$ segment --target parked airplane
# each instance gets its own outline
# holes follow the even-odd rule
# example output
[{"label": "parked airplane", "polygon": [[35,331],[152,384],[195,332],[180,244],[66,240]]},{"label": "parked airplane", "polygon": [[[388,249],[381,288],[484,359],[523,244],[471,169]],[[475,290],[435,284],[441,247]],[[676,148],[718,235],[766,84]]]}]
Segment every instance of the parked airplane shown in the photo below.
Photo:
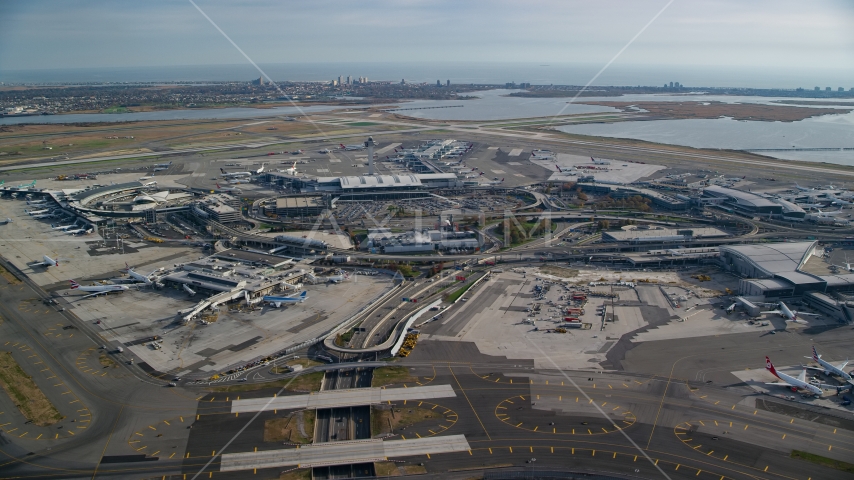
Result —
[{"label": "parked airplane", "polygon": [[349,279],[349,275],[347,273],[343,273],[338,275],[327,277],[326,279],[328,282],[337,284],[348,279]]},{"label": "parked airplane", "polygon": [[197,293],[186,284],[182,284],[182,287],[185,292],[189,294],[187,295],[193,296]]},{"label": "parked airplane", "polygon": [[262,299],[263,301],[268,302],[278,308],[283,304],[290,304],[303,303],[307,298],[307,291],[303,291],[300,295],[296,296],[288,296],[284,297],[276,296],[264,296]]},{"label": "parked airplane", "polygon": [[111,292],[119,292],[128,290],[130,287],[123,285],[115,285],[113,284],[105,285],[80,286],[75,280],[70,280],[72,290],[77,290],[85,292],[94,292],[79,298],[82,299],[103,294],[107,294]]},{"label": "parked airplane", "polygon": [[45,200],[27,200],[27,204],[30,206],[39,207],[46,206],[50,204],[50,202]]},{"label": "parked airplane", "polygon": [[293,164],[293,166],[282,171],[290,175],[297,175],[297,166],[296,168],[297,163],[296,160]]},{"label": "parked airplane", "polygon": [[67,225],[61,226],[53,226],[55,225],[51,224],[52,229],[55,230],[59,230],[64,231],[74,227],[76,227],[76,223],[74,224]]},{"label": "parked airplane", "polygon": [[349,145],[339,144],[340,149],[347,151],[359,150],[363,150],[366,148],[363,144],[359,144]]},{"label": "parked airplane", "polygon": [[37,210],[33,211],[25,210],[25,214],[26,213],[31,216],[46,213],[51,211],[51,209],[45,209],[41,210]]},{"label": "parked airplane", "polygon": [[75,235],[86,232],[88,230],[85,228],[80,228],[78,229],[66,230],[65,233],[71,235]]},{"label": "parked airplane", "polygon": [[501,180],[496,180],[489,182],[485,183],[488,185],[499,185],[503,183],[504,182],[504,178],[499,179]]},{"label": "parked airplane", "polygon": [[15,188],[20,188],[18,189],[25,188],[30,188],[35,186],[36,184],[36,180],[34,180],[29,184],[25,184],[19,185]]},{"label": "parked airplane", "polygon": [[234,179],[228,180],[229,185],[230,184],[247,184],[251,182],[247,179],[243,178],[236,178]]},{"label": "parked airplane", "polygon": [[143,187],[152,187],[157,185],[157,181],[152,181],[143,184]]},{"label": "parked airplane", "polygon": [[262,174],[265,169],[265,167],[266,163],[262,163],[261,167],[254,171],[256,172],[253,173],[258,174]]},{"label": "parked airplane", "polygon": [[594,159],[596,158],[590,157],[592,162],[597,165],[610,165],[610,162],[605,160],[598,160]]},{"label": "parked airplane", "polygon": [[45,214],[33,215],[32,218],[37,220],[42,219],[52,218],[56,217],[56,215],[48,213]]},{"label": "parked airplane", "polygon": [[807,358],[811,358],[823,368],[810,367],[806,367],[810,369],[822,371],[827,375],[831,375],[832,374],[840,377],[848,381],[852,381],[852,376],[844,371],[844,369],[850,361],[847,360],[837,366],[835,366],[824,360],[822,360],[821,355],[818,354],[816,349],[813,345],[812,349],[813,353],[813,357],[804,357]]},{"label": "parked airplane", "polygon": [[795,188],[800,191],[811,191],[814,189],[810,188],[804,187],[799,186],[797,182],[795,182]]},{"label": "parked airplane", "polygon": [[735,309],[737,305],[737,303],[732,303],[730,306],[725,309],[725,312],[728,314],[732,314]]},{"label": "parked airplane", "polygon": [[223,177],[228,178],[241,177],[245,177],[253,175],[251,174],[253,173],[247,171],[243,172],[235,172],[227,173],[224,169],[220,168]]},{"label": "parked airplane", "polygon": [[817,209],[818,213],[817,216],[820,217],[826,218],[828,217],[832,217],[840,214],[843,213],[841,209],[837,211],[827,212],[823,212],[819,209]]},{"label": "parked airplane", "polygon": [[324,148],[324,149],[319,150],[318,153],[324,154],[328,154],[333,152],[329,149]]},{"label": "parked airplane", "polygon": [[798,319],[798,315],[818,316],[817,314],[807,313],[795,311],[790,310],[785,304],[785,303],[781,301],[777,310],[771,311],[764,311],[760,313],[765,314],[776,314],[783,318],[786,318],[788,321],[805,324],[808,322]]},{"label": "parked airplane", "polygon": [[13,222],[11,218],[7,218],[3,221],[0,221],[0,225],[5,225]]},{"label": "parked airplane", "polygon": [[818,387],[807,382],[806,379],[806,370],[805,368],[797,378],[777,371],[770,360],[766,355],[766,369],[779,379],[783,380],[783,382],[769,383],[765,383],[768,385],[785,386],[796,392],[799,390],[806,390],[818,397],[822,395],[822,390]]},{"label": "parked airplane", "polygon": [[143,284],[149,285],[153,283],[152,277],[154,278],[153,272],[146,275],[136,272],[126,263],[126,270],[130,278],[138,282],[145,283]]},{"label": "parked airplane", "polygon": [[292,155],[296,155],[303,154],[304,152],[303,150],[299,149],[291,152]]},{"label": "parked airplane", "polygon": [[216,186],[221,192],[225,193],[240,194],[243,192],[239,188],[223,187],[222,187],[217,183],[216,182]]},{"label": "parked airplane", "polygon": [[831,202],[832,204],[840,206],[847,206],[854,205],[854,202],[847,201],[840,198],[837,198]]},{"label": "parked airplane", "polygon": [[39,266],[50,267],[59,267],[59,259],[55,260],[46,255],[43,255],[43,261],[41,262],[30,264],[31,267]]},{"label": "parked airplane", "polygon": [[555,155],[551,154],[546,154],[536,153],[532,152],[530,159],[533,160],[553,160]]},{"label": "parked airplane", "polygon": [[156,164],[152,165],[155,167],[165,167],[167,168],[171,166],[172,162],[171,160],[169,163],[163,164]]}]

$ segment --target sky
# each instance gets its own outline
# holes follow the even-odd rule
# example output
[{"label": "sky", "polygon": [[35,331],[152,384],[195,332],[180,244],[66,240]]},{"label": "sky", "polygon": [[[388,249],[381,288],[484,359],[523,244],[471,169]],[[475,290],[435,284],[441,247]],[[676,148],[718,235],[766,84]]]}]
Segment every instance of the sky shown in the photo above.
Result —
[{"label": "sky", "polygon": [[[792,1],[788,0],[675,0],[629,45],[630,40],[667,4],[668,0],[604,0],[595,2],[568,0],[362,0],[358,1],[194,0],[257,64],[300,62],[522,62],[604,65],[629,44],[614,62],[615,66],[638,65],[835,71],[854,88],[854,2],[847,0]],[[236,64],[247,63],[241,54],[199,13],[189,0],[108,0],[3,0],[0,4],[0,70],[11,70]]]}]

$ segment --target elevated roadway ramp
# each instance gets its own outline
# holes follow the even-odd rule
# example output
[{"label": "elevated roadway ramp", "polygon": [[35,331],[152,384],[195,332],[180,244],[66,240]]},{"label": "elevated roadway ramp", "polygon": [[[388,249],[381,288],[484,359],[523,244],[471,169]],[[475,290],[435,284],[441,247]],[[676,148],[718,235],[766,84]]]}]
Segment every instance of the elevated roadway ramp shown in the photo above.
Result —
[{"label": "elevated roadway ramp", "polygon": [[387,389],[379,388],[360,388],[322,391],[307,395],[297,395],[238,400],[232,402],[231,413],[241,413],[274,410],[310,409],[334,408],[355,406],[372,405],[397,401],[419,400],[456,397],[454,390],[448,385],[429,385],[420,387]]},{"label": "elevated roadway ramp", "polygon": [[384,441],[377,439],[326,443],[303,446],[299,448],[228,454],[223,454],[220,467],[220,471],[233,471],[272,468],[288,466],[311,467],[375,462],[400,457],[469,451],[470,447],[464,435],[452,435],[405,440],[396,440]]}]

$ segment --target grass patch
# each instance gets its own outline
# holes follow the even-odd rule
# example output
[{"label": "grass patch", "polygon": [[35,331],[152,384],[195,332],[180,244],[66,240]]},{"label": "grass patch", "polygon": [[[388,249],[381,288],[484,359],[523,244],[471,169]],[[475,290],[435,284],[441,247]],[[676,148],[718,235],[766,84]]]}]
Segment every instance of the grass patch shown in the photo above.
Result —
[{"label": "grass patch", "polygon": [[22,283],[16,276],[4,268],[5,267],[0,266],[0,274],[9,284],[14,285]]},{"label": "grass patch", "polygon": [[323,377],[324,372],[312,372],[300,376],[292,380],[290,378],[278,380],[271,382],[252,384],[246,383],[242,384],[211,388],[210,392],[240,392],[253,391],[271,388],[280,388],[288,385],[286,390],[291,391],[308,391],[312,392],[319,391]]},{"label": "grass patch", "polygon": [[416,377],[411,376],[407,367],[397,366],[388,366],[374,369],[372,379],[372,387],[378,387],[391,384],[404,383],[411,383],[416,381]]},{"label": "grass patch", "polygon": [[813,463],[849,473],[854,473],[854,464],[849,463],[798,450],[792,450],[790,456],[793,458],[805,460]]},{"label": "grass patch", "polygon": [[462,296],[474,283],[473,281],[467,284],[446,296],[445,301],[450,303],[454,302]]},{"label": "grass patch", "polygon": [[401,474],[396,463],[392,462],[374,462],[375,473],[377,477],[401,476]]},{"label": "grass patch", "polygon": [[405,465],[403,468],[407,475],[426,474],[427,472],[426,467],[422,465]]},{"label": "grass patch", "polygon": [[278,480],[311,480],[312,476],[311,477],[312,469],[310,468],[301,468],[299,469],[282,473],[278,478]]},{"label": "grass patch", "polygon": [[51,426],[64,418],[34,382],[30,376],[26,374],[12,356],[11,352],[0,352],[0,384],[24,416],[36,426]]},{"label": "grass patch", "polygon": [[395,407],[394,411],[386,406],[372,406],[371,419],[371,432],[372,436],[391,433],[398,430],[401,427],[408,427],[419,423],[431,421],[444,421],[444,415],[438,411],[425,408],[415,407],[408,408],[407,406]]},{"label": "grass patch", "polygon": [[373,122],[353,122],[351,123],[347,123],[348,126],[360,127],[369,126],[373,126],[380,125],[379,123]]},{"label": "grass patch", "polygon": [[[284,442],[302,444],[307,444],[312,443],[316,414],[315,410],[302,410],[304,411],[294,412],[285,417],[266,420],[264,426],[263,442]],[[299,424],[302,420],[305,436],[300,431]]]},{"label": "grass patch", "polygon": [[99,355],[98,360],[101,365],[105,367],[117,367],[117,366],[116,362],[105,353],[103,353]]},{"label": "grass patch", "polygon": [[336,336],[335,344],[339,346],[343,346],[347,345],[352,338],[355,332],[353,328],[345,332]]}]

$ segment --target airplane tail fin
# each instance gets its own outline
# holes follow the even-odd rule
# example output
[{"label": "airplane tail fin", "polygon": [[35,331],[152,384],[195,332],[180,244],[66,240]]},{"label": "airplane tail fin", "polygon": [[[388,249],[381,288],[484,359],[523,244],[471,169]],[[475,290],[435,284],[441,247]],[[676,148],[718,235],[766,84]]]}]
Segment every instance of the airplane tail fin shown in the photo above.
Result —
[{"label": "airplane tail fin", "polygon": [[300,295],[299,297],[302,299],[305,299],[307,296],[307,291],[303,291]]},{"label": "airplane tail fin", "polygon": [[226,174],[226,173],[223,168],[220,168],[220,171],[223,173],[221,174]]},{"label": "airplane tail fin", "polygon": [[76,289],[80,286],[79,285],[76,281],[70,279],[71,289]]},{"label": "airplane tail fin", "polygon": [[816,362],[819,360],[820,356],[817,352],[816,348],[813,345],[812,350],[813,354],[813,358]]},{"label": "airplane tail fin", "polygon": [[766,369],[770,372],[775,376],[779,378],[775,369],[772,362],[770,361],[769,357],[766,356]]},{"label": "airplane tail fin", "polygon": [[342,148],[346,148],[343,144],[339,144],[340,147]]}]

